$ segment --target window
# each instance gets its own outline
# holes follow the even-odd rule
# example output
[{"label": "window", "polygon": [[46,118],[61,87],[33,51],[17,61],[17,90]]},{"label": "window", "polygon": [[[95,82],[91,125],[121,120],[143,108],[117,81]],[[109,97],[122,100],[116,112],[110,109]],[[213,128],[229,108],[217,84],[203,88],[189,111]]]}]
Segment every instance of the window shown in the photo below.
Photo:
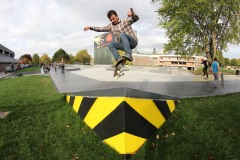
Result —
[{"label": "window", "polygon": [[179,64],[186,65],[186,62],[179,62]]},{"label": "window", "polygon": [[174,61],[172,61],[171,64],[178,64],[178,62]]}]

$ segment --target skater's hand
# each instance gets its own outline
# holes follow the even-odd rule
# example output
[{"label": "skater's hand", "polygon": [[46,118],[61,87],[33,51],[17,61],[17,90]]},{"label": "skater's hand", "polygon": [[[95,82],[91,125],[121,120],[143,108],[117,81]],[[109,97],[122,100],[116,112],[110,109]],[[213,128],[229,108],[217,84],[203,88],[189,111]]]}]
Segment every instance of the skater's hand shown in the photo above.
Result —
[{"label": "skater's hand", "polygon": [[132,16],[132,12],[131,9],[129,10],[127,15],[129,16],[127,17],[131,17]]},{"label": "skater's hand", "polygon": [[86,31],[90,29],[90,26],[85,26],[84,29],[84,31]]}]

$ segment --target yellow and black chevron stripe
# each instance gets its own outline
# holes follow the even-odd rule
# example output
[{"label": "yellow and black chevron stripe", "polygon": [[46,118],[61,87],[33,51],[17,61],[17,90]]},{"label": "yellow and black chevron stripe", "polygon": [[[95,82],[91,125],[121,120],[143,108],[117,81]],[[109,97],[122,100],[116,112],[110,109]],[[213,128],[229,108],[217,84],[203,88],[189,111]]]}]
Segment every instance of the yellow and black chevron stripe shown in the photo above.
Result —
[{"label": "yellow and black chevron stripe", "polygon": [[78,115],[82,118],[85,123],[99,135],[104,142],[116,150],[118,153],[126,155],[135,153],[144,143],[147,139],[155,133],[160,127],[169,117],[172,112],[173,112],[178,101],[170,100],[156,100],[136,98],[120,97],[94,97],[72,96],[66,96],[66,100],[73,108]]}]

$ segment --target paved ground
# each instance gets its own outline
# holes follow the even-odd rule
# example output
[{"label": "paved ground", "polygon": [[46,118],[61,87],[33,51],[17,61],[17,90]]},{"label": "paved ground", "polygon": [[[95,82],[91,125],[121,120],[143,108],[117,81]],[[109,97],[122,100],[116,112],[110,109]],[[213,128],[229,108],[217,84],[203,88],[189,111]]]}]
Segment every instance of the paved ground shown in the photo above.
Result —
[{"label": "paved ground", "polygon": [[148,67],[143,67],[133,66],[129,67],[129,71],[125,71],[125,75],[117,79],[113,77],[113,71],[111,67],[102,65],[96,66],[80,66],[74,65],[72,66],[67,66],[65,74],[61,74],[60,70],[57,70],[57,72],[51,71],[51,77],[55,85],[58,92],[63,93],[72,93],[81,95],[86,96],[117,96],[118,92],[122,92],[124,88],[130,92],[135,95],[143,91],[142,95],[146,95],[145,93],[153,94],[157,94],[170,96],[181,98],[192,97],[196,97],[216,95],[221,95],[223,94],[240,92],[240,75],[224,75],[225,83],[224,87],[220,86],[220,81],[217,89],[213,89],[212,85],[213,77],[212,75],[207,79],[200,75],[194,75],[187,70],[176,68]]}]

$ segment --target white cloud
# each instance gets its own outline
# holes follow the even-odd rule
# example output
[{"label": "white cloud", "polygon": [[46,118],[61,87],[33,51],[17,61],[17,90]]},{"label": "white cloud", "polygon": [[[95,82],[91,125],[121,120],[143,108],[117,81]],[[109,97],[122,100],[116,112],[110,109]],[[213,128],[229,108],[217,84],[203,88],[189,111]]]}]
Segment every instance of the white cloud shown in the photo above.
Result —
[{"label": "white cloud", "polygon": [[[88,25],[99,26],[107,25],[109,21],[106,15],[108,11],[112,9],[116,10],[120,18],[125,18],[129,9],[131,7],[136,11],[140,18],[138,22],[134,24],[133,28],[137,30],[139,39],[138,51],[152,53],[154,47],[160,53],[163,49],[163,44],[167,42],[164,31],[158,27],[158,16],[155,11],[159,8],[159,4],[152,4],[151,1],[144,0],[132,1],[124,0],[120,1],[104,0],[101,1],[97,0],[88,1],[90,0],[41,0],[37,1],[27,0],[0,0],[0,17],[1,21],[0,28],[0,43],[15,52],[15,59],[26,53],[32,55],[35,53],[41,54],[46,53],[50,55],[50,58],[60,48],[64,49],[67,53],[75,55],[80,49],[87,49],[93,56],[93,38],[101,33],[90,31],[83,31],[84,26]],[[236,54],[240,47],[232,47],[235,49],[230,49],[228,55],[239,57],[239,54]]]}]

